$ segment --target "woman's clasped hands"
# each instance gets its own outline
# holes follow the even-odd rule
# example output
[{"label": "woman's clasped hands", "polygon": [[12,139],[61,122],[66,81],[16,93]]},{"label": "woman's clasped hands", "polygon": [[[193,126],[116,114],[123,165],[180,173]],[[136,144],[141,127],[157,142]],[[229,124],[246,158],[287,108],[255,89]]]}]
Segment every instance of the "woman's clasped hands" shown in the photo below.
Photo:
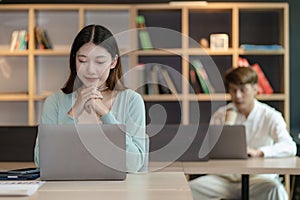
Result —
[{"label": "woman's clasped hands", "polygon": [[95,86],[91,86],[87,87],[81,87],[81,88],[77,90],[77,98],[75,103],[69,112],[69,115],[71,115],[76,118],[81,115],[84,111],[88,113],[89,114],[95,114],[99,116],[100,117],[108,113],[109,109],[107,108],[103,102],[104,97],[101,92],[101,89],[100,89]]}]

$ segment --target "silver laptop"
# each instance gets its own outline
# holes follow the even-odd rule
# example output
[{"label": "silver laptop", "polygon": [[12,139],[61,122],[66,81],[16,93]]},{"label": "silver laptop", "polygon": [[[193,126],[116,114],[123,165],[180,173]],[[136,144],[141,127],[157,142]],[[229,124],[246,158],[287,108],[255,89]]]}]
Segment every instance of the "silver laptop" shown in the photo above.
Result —
[{"label": "silver laptop", "polygon": [[126,177],[126,134],[124,125],[107,125],[91,124],[77,125],[73,124],[67,125],[47,125],[43,124],[38,126],[39,148],[40,176],[42,180],[124,180]]},{"label": "silver laptop", "polygon": [[225,159],[244,159],[248,158],[247,151],[246,133],[245,126],[243,125],[224,125],[226,126],[211,125],[210,127],[209,134],[210,146],[211,150],[210,154],[210,158]]}]

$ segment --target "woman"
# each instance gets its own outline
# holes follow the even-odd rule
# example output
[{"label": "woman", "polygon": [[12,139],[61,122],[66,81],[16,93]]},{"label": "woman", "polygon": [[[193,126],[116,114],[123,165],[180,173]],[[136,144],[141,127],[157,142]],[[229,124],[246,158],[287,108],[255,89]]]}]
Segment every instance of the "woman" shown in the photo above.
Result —
[{"label": "woman", "polygon": [[[75,38],[72,45],[69,62],[70,68],[70,75],[65,85],[61,90],[54,93],[46,99],[43,110],[41,119],[41,123],[46,124],[69,124],[76,123],[81,124],[92,123],[115,124],[126,124],[126,164],[128,172],[136,172],[141,170],[147,162],[146,150],[145,117],[145,110],[144,103],[140,95],[132,90],[125,88],[122,79],[122,70],[120,57],[118,47],[115,39],[110,31],[104,27],[99,25],[88,25],[81,30]],[[35,161],[38,166],[38,141],[35,150]]]}]

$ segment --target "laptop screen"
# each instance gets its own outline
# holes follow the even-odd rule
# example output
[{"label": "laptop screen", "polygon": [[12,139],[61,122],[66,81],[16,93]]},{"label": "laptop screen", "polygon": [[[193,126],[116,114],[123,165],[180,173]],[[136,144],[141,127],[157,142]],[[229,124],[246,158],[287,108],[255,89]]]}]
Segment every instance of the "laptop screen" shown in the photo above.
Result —
[{"label": "laptop screen", "polygon": [[126,133],[124,125],[111,125],[107,124],[103,125],[95,124],[73,125],[47,125],[43,124],[39,126],[39,148],[40,170],[42,180],[123,180],[126,176]]},{"label": "laptop screen", "polygon": [[211,150],[210,154],[210,158],[235,159],[245,159],[248,157],[247,152],[246,134],[246,130],[244,125],[227,125],[223,126],[215,125],[211,125],[210,128],[210,135],[209,133],[210,141],[210,146]]}]

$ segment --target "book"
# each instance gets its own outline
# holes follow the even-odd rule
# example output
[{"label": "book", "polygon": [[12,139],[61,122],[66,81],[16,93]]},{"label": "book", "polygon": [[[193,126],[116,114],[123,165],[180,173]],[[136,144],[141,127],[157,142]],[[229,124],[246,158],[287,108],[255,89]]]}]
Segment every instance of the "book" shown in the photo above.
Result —
[{"label": "book", "polygon": [[36,26],[34,29],[35,37],[35,45],[36,49],[52,49],[53,47],[52,43],[46,30]]},{"label": "book", "polygon": [[[144,93],[149,94],[155,94],[155,90],[157,90],[153,88],[155,87],[154,85],[154,81],[152,80],[154,75],[156,74],[152,73],[152,64],[146,63],[148,64],[144,64],[145,68],[144,70],[145,76],[145,78],[146,92]],[[155,80],[155,77],[154,78]]]},{"label": "book", "polygon": [[26,50],[27,48],[27,31],[25,30],[20,30],[19,33],[19,45],[18,49],[21,50]]},{"label": "book", "polygon": [[36,192],[40,186],[44,185],[44,181],[1,181],[0,184],[0,196],[29,196]]},{"label": "book", "polygon": [[145,65],[143,64],[138,64],[138,65],[134,67],[134,68],[130,70],[130,80],[131,88],[137,92],[141,94],[145,94],[146,93],[146,89],[145,86],[146,82]]},{"label": "book", "polygon": [[145,75],[147,79],[146,86],[147,84],[147,93],[150,94],[178,94],[177,89],[168,71],[164,65],[160,64],[146,64],[145,67],[146,65]]},{"label": "book", "polygon": [[155,64],[157,65],[154,65],[152,70],[155,70],[156,72],[158,88],[159,88],[159,93],[162,94],[177,94],[177,90],[173,81],[168,71],[164,65],[160,64]]},{"label": "book", "polygon": [[159,93],[158,78],[158,73],[159,73],[157,65],[153,65],[155,66],[152,66],[151,73],[151,81],[150,83],[152,88],[151,89],[151,94],[159,94],[160,92]]},{"label": "book", "polygon": [[20,31],[16,30],[14,31],[13,32],[11,36],[10,49],[10,51],[16,50],[15,49],[18,39],[19,32]]},{"label": "book", "polygon": [[35,39],[35,48],[38,49],[45,49],[45,47],[42,41],[42,31],[39,27],[35,27],[34,29]]},{"label": "book", "polygon": [[239,57],[238,60],[238,66],[241,67],[249,67],[250,65],[247,59],[245,58]]},{"label": "book", "polygon": [[52,49],[53,47],[52,43],[48,34],[47,30],[43,29],[42,30],[42,40],[44,44],[46,49]]},{"label": "book", "polygon": [[12,68],[8,63],[6,59],[2,58],[0,60],[0,78],[2,73],[3,78],[6,79],[10,79],[12,74]]},{"label": "book", "polygon": [[16,30],[12,32],[10,46],[10,51],[19,50],[26,50],[28,46],[28,34],[27,30]]},{"label": "book", "polygon": [[139,29],[138,32],[141,48],[145,50],[147,49],[151,49],[153,48],[149,33],[148,32],[145,24],[145,20],[144,16],[140,15],[136,17],[137,28]]},{"label": "book", "polygon": [[171,76],[170,76],[168,71],[166,69],[162,68],[161,69],[161,75],[162,75],[164,79],[167,84],[168,88],[172,94],[178,94],[177,90],[172,79],[171,80]]},{"label": "book", "polygon": [[34,167],[32,168],[25,168],[10,170],[7,171],[7,170],[0,171],[0,180],[34,180],[40,177],[40,172],[39,168]]},{"label": "book", "polygon": [[260,66],[256,63],[257,64],[252,65],[252,67],[256,72],[258,75],[258,83],[260,86],[262,90],[262,93],[267,94],[272,94],[274,93],[273,89],[270,84],[263,71]]},{"label": "book", "polygon": [[258,90],[258,94],[273,94],[274,92],[272,87],[269,82],[260,66],[256,63],[252,65],[251,66],[246,58],[239,57],[238,60],[238,66],[243,67],[252,67],[256,72],[258,76],[258,85],[257,83]]},{"label": "book", "polygon": [[190,63],[189,72],[189,77],[190,85],[193,90],[193,94],[194,93],[198,94],[202,92],[201,86],[199,80],[198,81],[197,76],[194,68]]},{"label": "book", "polygon": [[283,50],[283,47],[280,45],[261,45],[247,44],[243,44],[239,46],[244,50],[248,51],[249,49],[249,51],[254,50],[263,50],[268,51]]},{"label": "book", "polygon": [[193,60],[192,63],[193,68],[194,66],[195,71],[201,86],[203,93],[207,94],[211,93],[215,93],[215,90],[210,81],[201,61],[199,60]]}]

